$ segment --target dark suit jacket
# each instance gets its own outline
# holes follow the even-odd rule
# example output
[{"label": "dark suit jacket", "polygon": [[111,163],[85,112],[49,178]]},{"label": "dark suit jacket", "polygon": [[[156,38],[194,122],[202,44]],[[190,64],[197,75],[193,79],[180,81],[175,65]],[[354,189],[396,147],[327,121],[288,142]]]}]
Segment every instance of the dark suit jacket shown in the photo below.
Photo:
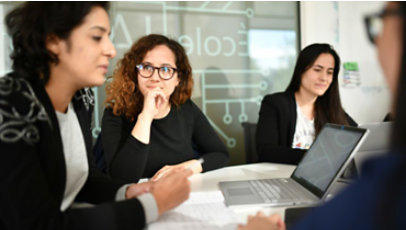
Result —
[{"label": "dark suit jacket", "polygon": [[[113,202],[117,191],[121,184],[114,182],[108,177],[95,170],[92,155],[88,154],[89,162],[89,175],[84,186],[75,200],[96,204],[94,208],[71,209],[61,212],[60,208],[66,184],[66,168],[61,137],[58,123],[53,106],[42,84],[38,82],[31,82],[11,76],[0,78],[0,219],[0,229],[140,229],[144,227],[145,223],[144,211],[140,202],[136,199],[119,202]],[[88,153],[92,152],[92,141],[90,129],[93,98],[90,89],[78,91],[73,99],[74,107],[80,123]]]},{"label": "dark suit jacket", "polygon": [[[293,92],[285,92],[277,93],[265,96],[261,104],[257,126],[256,137],[256,145],[258,156],[258,162],[270,162],[290,164],[298,164],[307,150],[295,149],[291,148],[293,140],[296,126],[296,119],[297,115],[296,108],[296,103]],[[355,126],[357,125],[351,117],[347,115],[348,124]]]}]

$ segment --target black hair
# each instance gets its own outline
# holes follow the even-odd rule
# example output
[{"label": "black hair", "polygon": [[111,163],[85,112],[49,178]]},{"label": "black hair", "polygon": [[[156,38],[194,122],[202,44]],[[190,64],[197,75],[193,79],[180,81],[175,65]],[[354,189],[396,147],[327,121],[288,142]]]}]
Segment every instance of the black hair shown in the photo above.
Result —
[{"label": "black hair", "polygon": [[333,56],[335,64],[334,65],[333,78],[329,87],[323,95],[318,97],[316,100],[314,108],[315,114],[315,119],[314,123],[316,136],[318,134],[323,126],[326,122],[349,125],[346,119],[346,116],[341,104],[339,92],[338,77],[340,66],[340,59],[338,55],[331,45],[327,44],[311,44],[303,49],[300,53],[297,60],[292,78],[286,90],[286,91],[297,92],[300,88],[302,76],[314,63],[321,54],[330,54]]},{"label": "black hair", "polygon": [[13,62],[12,66],[13,72],[17,76],[29,79],[41,79],[45,84],[49,79],[49,65],[51,62],[58,63],[58,59],[56,55],[47,50],[46,45],[46,38],[51,35],[67,41],[73,29],[82,24],[85,17],[91,11],[92,7],[99,6],[107,11],[109,6],[108,2],[80,2],[50,1],[48,2],[27,2],[13,10],[6,16],[5,21],[8,31],[13,43],[13,50],[11,56]]}]

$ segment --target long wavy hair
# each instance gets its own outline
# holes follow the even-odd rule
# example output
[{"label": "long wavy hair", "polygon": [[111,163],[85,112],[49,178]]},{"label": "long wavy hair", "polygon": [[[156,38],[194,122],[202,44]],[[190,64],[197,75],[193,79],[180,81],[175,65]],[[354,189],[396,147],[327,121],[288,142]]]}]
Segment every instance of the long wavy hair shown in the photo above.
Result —
[{"label": "long wavy hair", "polygon": [[338,77],[340,66],[340,58],[334,49],[328,44],[313,44],[304,48],[300,53],[297,60],[292,78],[286,90],[286,91],[297,92],[300,88],[302,77],[305,72],[312,67],[317,58],[322,54],[331,54],[333,57],[335,62],[332,81],[329,87],[324,94],[316,99],[314,108],[315,116],[314,120],[315,132],[316,136],[320,131],[326,122],[338,124],[349,125],[344,111],[341,104],[339,92]]},{"label": "long wavy hair", "polygon": [[176,60],[177,75],[179,79],[179,83],[170,97],[169,102],[173,105],[178,106],[186,102],[191,97],[193,85],[192,69],[185,51],[183,47],[176,41],[162,35],[152,34],[140,38],[131,48],[117,64],[113,74],[113,79],[106,87],[106,98],[105,103],[107,107],[112,109],[113,113],[117,116],[124,114],[130,121],[134,120],[136,116],[140,113],[143,107],[143,102],[144,98],[139,89],[137,77],[138,73],[136,66],[141,63],[148,52],[159,45],[165,45],[174,53]]},{"label": "long wavy hair", "polygon": [[29,79],[40,80],[45,84],[49,81],[49,63],[58,63],[58,57],[46,48],[46,40],[48,36],[52,35],[64,40],[68,40],[73,29],[82,24],[84,19],[93,7],[97,6],[101,7],[107,11],[109,7],[108,2],[80,2],[51,1],[49,2],[27,2],[13,10],[6,16],[5,21],[8,31],[13,43],[13,50],[11,56],[13,62],[12,67],[13,71],[17,76]]}]

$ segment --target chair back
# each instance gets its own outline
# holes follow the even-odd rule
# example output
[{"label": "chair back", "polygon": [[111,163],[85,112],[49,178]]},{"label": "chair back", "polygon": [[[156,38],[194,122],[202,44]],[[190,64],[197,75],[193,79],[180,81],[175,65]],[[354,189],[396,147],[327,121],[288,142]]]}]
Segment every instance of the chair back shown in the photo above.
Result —
[{"label": "chair back", "polygon": [[256,163],[258,159],[258,156],[256,150],[256,130],[257,124],[255,123],[248,122],[244,122],[242,123],[244,135],[245,153],[246,163]]}]

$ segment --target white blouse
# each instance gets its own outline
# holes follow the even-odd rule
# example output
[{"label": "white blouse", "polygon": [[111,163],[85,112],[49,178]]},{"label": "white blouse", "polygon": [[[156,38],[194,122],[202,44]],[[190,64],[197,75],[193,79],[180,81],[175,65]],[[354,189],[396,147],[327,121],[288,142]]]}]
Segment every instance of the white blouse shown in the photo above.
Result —
[{"label": "white blouse", "polygon": [[80,125],[72,104],[70,103],[66,114],[56,111],[56,113],[60,129],[63,146],[66,168],[66,185],[63,200],[60,209],[63,211],[70,207],[78,193],[84,185],[88,176],[89,171],[88,162],[84,140]]},{"label": "white blouse", "polygon": [[292,144],[292,148],[299,149],[309,149],[314,140],[315,136],[314,119],[313,120],[309,120],[309,119],[305,117],[300,108],[297,104],[296,106],[297,116],[294,136]]}]

